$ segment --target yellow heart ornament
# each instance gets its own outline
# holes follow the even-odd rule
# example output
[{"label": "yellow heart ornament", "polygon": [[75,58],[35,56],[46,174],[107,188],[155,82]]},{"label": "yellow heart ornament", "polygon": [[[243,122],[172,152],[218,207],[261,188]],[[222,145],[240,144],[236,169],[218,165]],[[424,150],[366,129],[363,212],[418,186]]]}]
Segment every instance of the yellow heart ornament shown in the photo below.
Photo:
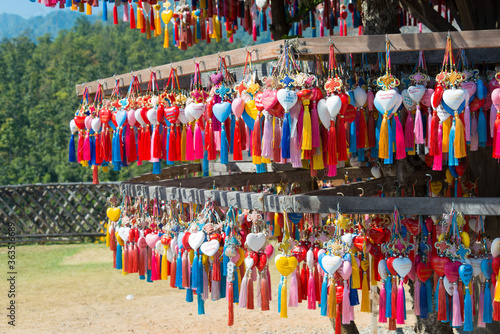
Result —
[{"label": "yellow heart ornament", "polygon": [[276,266],[279,272],[285,277],[293,273],[296,268],[298,263],[296,258],[292,256],[290,257],[281,256],[276,262]]},{"label": "yellow heart ornament", "polygon": [[114,222],[118,221],[121,215],[121,211],[120,208],[108,208],[107,211],[107,215],[110,220]]},{"label": "yellow heart ornament", "polygon": [[430,185],[432,193],[435,195],[437,195],[441,192],[442,188],[442,182],[440,181],[432,181]]},{"label": "yellow heart ornament", "polygon": [[163,21],[165,25],[169,25],[168,24],[171,20],[173,16],[173,11],[171,10],[164,10],[161,14],[162,21]]}]

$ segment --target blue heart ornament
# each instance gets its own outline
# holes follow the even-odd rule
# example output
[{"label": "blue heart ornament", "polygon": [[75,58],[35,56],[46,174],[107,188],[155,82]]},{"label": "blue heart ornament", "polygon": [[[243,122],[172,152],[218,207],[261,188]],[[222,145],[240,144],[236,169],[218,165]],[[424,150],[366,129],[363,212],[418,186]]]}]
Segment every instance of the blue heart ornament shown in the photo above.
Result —
[{"label": "blue heart ornament", "polygon": [[231,103],[230,103],[226,101],[222,103],[218,103],[214,104],[213,109],[213,113],[218,120],[222,123],[228,118],[231,112]]},{"label": "blue heart ornament", "polygon": [[472,278],[473,273],[473,269],[471,265],[469,264],[462,264],[459,268],[459,272],[460,278],[462,281],[466,286],[469,285],[470,282]]}]

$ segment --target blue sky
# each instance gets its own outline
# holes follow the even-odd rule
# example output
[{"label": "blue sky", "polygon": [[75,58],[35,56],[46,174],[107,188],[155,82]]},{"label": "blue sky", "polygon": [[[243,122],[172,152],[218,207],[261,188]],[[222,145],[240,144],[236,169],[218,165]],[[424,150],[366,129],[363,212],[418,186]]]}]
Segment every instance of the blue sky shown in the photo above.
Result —
[{"label": "blue sky", "polygon": [[59,10],[58,8],[56,9],[51,8],[37,2],[39,1],[33,2],[26,0],[0,0],[0,13],[16,14],[21,16],[24,18],[29,18],[33,16],[41,15],[45,15],[55,10]]}]

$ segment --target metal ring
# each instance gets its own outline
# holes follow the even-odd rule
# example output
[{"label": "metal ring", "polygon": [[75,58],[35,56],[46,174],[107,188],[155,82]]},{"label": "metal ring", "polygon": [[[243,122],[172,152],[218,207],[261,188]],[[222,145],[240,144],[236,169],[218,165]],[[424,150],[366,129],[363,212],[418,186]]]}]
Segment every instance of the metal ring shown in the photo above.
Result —
[{"label": "metal ring", "polygon": [[357,190],[361,190],[361,192],[360,196],[361,198],[364,194],[364,189],[360,187],[358,188],[357,189]]},{"label": "metal ring", "polygon": [[426,177],[427,175],[430,179],[430,182],[432,182],[433,178],[431,174],[426,174]]},{"label": "metal ring", "polygon": [[260,200],[258,200],[253,202],[252,201],[252,205],[253,209],[257,209],[258,208],[258,209],[262,211],[263,210],[263,206],[261,203],[260,208],[254,204],[260,202]]},{"label": "metal ring", "polygon": [[175,200],[176,196],[175,192],[174,194],[173,192],[172,195],[171,193],[169,197],[170,199],[171,200]]},{"label": "metal ring", "polygon": [[346,196],[341,192],[337,192],[337,195],[341,194],[339,195],[344,196]]},{"label": "metal ring", "polygon": [[236,198],[231,198],[228,203],[230,207],[231,205],[232,207],[231,202],[234,201],[236,205],[237,203],[237,202]]},{"label": "metal ring", "polygon": [[187,199],[189,203],[190,202],[193,202],[193,198],[194,200],[193,195],[194,194],[190,194]]},{"label": "metal ring", "polygon": [[193,57],[193,63],[196,64],[195,59],[195,57]]},{"label": "metal ring", "polygon": [[381,191],[383,192],[384,190],[384,186],[381,184],[379,184],[377,185],[381,187]]}]

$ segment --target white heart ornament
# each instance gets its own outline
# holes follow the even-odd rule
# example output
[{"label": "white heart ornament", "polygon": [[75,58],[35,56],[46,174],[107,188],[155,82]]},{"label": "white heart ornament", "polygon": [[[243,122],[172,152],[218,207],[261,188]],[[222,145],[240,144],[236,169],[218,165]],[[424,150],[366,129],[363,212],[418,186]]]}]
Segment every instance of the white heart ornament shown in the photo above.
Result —
[{"label": "white heart ornament", "polygon": [[321,260],[321,264],[324,269],[328,274],[333,275],[340,267],[342,263],[342,258],[338,256],[324,255]]},{"label": "white heart ornament", "polygon": [[397,97],[398,93],[393,89],[386,91],[378,91],[375,96],[375,99],[385,111],[389,111],[393,108],[397,101]]},{"label": "white heart ornament", "polygon": [[[246,257],[244,261],[246,269],[248,270],[252,268],[254,264],[254,259],[250,257]],[[275,257],[278,258],[278,257],[279,256]]]},{"label": "white heart ornament", "polygon": [[331,95],[326,101],[326,105],[331,118],[331,119],[335,119],[336,117],[339,113],[341,109],[342,105],[342,101],[340,97],[336,95]]},{"label": "white heart ornament", "polygon": [[172,247],[169,247],[166,252],[166,254],[168,262],[173,262],[174,258],[174,254],[175,255],[173,250]]},{"label": "white heart ornament", "polygon": [[348,247],[352,247],[353,234],[349,233],[347,233],[341,236],[341,239]]},{"label": "white heart ornament", "polygon": [[156,246],[157,241],[161,239],[160,238],[157,234],[151,233],[147,235],[145,239],[149,247],[152,249]]},{"label": "white heart ornament", "polygon": [[126,242],[128,241],[129,234],[130,228],[128,227],[123,226],[118,229],[118,234],[123,241]]},{"label": "white heart ornament", "polygon": [[464,90],[460,89],[448,89],[444,91],[443,96],[443,100],[452,110],[457,111],[460,106],[465,99],[466,97],[466,93]]},{"label": "white heart ornament", "polygon": [[146,125],[146,123],[143,119],[141,113],[141,109],[137,109],[135,112],[135,117],[136,121],[138,121],[141,125],[142,126]]},{"label": "white heart ornament", "polygon": [[277,93],[277,97],[279,102],[287,112],[288,111],[296,104],[298,97],[297,99],[297,94],[295,91],[288,89],[280,89]]},{"label": "white heart ornament", "polygon": [[179,111],[178,119],[182,124],[186,124],[194,120],[194,118],[186,113],[185,110],[185,108],[180,108]]},{"label": "white heart ornament", "polygon": [[329,129],[330,125],[331,117],[328,110],[325,99],[320,99],[322,100],[318,101],[317,108],[318,115],[321,121],[321,122],[325,128]]},{"label": "white heart ornament", "polygon": [[263,233],[250,233],[247,235],[246,242],[247,245],[252,251],[257,252],[263,247],[266,242],[266,235]]},{"label": "white heart ornament", "polygon": [[474,218],[470,218],[468,224],[469,222],[469,226],[474,232],[478,233],[480,229],[480,225],[478,219]]},{"label": "white heart ornament", "polygon": [[436,108],[438,116],[440,120],[440,122],[444,122],[445,121],[450,117],[450,114],[443,108],[441,104]]},{"label": "white heart ornament", "polygon": [[406,89],[402,91],[401,95],[403,99],[403,103],[405,107],[408,111],[410,111],[414,110],[416,106],[416,102],[409,96],[408,91],[407,89]]},{"label": "white heart ornament", "polygon": [[196,251],[203,243],[205,239],[205,233],[202,231],[197,231],[199,232],[191,233],[190,234],[188,240],[189,245],[192,249]]},{"label": "white heart ornament", "polygon": [[396,102],[391,112],[391,115],[397,112],[401,106],[403,102],[403,99],[400,93],[396,94]]},{"label": "white heart ornament", "polygon": [[314,267],[314,251],[313,253],[312,249],[309,249],[306,254],[306,258],[307,266],[311,269],[315,268]]},{"label": "white heart ornament", "polygon": [[477,277],[478,276],[482,273],[481,264],[484,259],[482,258],[469,258],[471,267],[472,265],[473,271],[473,277]]},{"label": "white heart ornament", "polygon": [[94,131],[94,132],[98,133],[100,131],[101,127],[101,122],[99,118],[94,118],[91,123],[91,126]]},{"label": "white heart ornament", "polygon": [[379,274],[383,280],[384,279],[387,278],[388,275],[386,263],[386,260],[380,260],[378,266],[378,270]]},{"label": "white heart ornament", "polygon": [[255,2],[256,6],[260,9],[264,8],[267,4],[267,0],[256,0]]},{"label": "white heart ornament", "polygon": [[165,255],[165,251],[166,251],[164,246],[161,242],[161,240],[158,240],[156,243],[155,248],[157,252],[163,256]]},{"label": "white heart ornament", "polygon": [[72,119],[69,124],[71,133],[73,134],[77,132],[78,131],[75,121]]},{"label": "white heart ornament", "polygon": [[208,241],[203,243],[200,247],[201,252],[206,255],[210,257],[215,255],[219,249],[220,245],[219,241],[215,239]]},{"label": "white heart ornament", "polygon": [[202,116],[205,111],[205,104],[201,103],[191,103],[186,106],[185,111],[186,115],[192,117],[197,120],[198,119]]},{"label": "white heart ornament", "polygon": [[418,104],[421,100],[425,93],[426,89],[423,85],[419,85],[415,86],[410,86],[407,91],[408,91],[408,94],[411,98],[414,101]]},{"label": "white heart ornament", "polygon": [[412,263],[410,259],[405,257],[403,258],[399,257],[393,260],[393,267],[400,277],[402,278],[406,277],[411,270],[412,266]]},{"label": "white heart ornament", "polygon": [[491,253],[494,258],[500,256],[500,238],[496,238],[492,241],[491,246]]},{"label": "white heart ornament", "polygon": [[449,296],[452,296],[453,294],[453,287],[452,285],[446,276],[445,276],[442,282],[444,285],[445,289]]},{"label": "white heart ornament", "polygon": [[357,87],[354,91],[353,96],[354,94],[354,98],[356,105],[354,106],[359,107],[364,107],[367,101],[367,92],[363,89],[361,87]]},{"label": "white heart ornament", "polygon": [[154,108],[150,108],[147,113],[147,117],[150,122],[153,126],[156,126],[158,123],[157,116],[157,112]]}]

